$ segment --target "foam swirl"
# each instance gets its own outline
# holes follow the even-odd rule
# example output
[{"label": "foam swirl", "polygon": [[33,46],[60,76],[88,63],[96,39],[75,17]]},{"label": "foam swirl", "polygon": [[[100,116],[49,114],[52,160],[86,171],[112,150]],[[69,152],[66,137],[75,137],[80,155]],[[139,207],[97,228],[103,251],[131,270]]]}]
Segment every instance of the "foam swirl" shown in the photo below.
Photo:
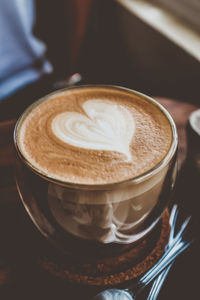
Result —
[{"label": "foam swirl", "polygon": [[53,133],[58,138],[64,142],[76,147],[95,150],[104,150],[121,152],[127,156],[128,160],[131,160],[130,145],[135,129],[135,123],[133,117],[129,111],[124,107],[107,100],[100,100],[92,99],[83,103],[82,105],[85,115],[77,112],[63,112],[54,117],[51,124]]}]

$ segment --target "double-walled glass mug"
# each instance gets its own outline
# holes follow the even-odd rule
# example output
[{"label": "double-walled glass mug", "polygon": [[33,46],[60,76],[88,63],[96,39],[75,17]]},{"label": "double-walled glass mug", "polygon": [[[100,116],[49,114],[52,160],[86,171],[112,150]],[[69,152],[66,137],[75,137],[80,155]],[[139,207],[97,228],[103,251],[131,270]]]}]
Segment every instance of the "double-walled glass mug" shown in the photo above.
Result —
[{"label": "double-walled glass mug", "polygon": [[[158,222],[167,206],[174,186],[176,175],[177,133],[175,123],[166,109],[153,99],[135,91],[113,86],[84,86],[70,88],[54,92],[39,100],[28,108],[19,119],[16,125],[14,133],[14,141],[17,153],[16,170],[16,179],[18,191],[25,208],[33,222],[44,236],[65,252],[73,251],[73,245],[75,245],[76,251],[81,255],[82,249],[76,247],[80,244],[94,245],[128,244],[137,242],[152,230]],[[171,142],[166,154],[161,160],[148,170],[135,177],[106,183],[85,183],[69,181],[64,179],[55,177],[51,174],[46,173],[28,159],[20,145],[20,134],[24,130],[22,125],[29,117],[30,113],[41,105],[45,105],[56,98],[64,95],[67,93],[81,93],[86,90],[92,91],[95,89],[101,89],[108,90],[112,92],[123,92],[142,101],[155,108],[160,114],[164,115],[171,130]],[[30,139],[27,143],[32,143]]]}]

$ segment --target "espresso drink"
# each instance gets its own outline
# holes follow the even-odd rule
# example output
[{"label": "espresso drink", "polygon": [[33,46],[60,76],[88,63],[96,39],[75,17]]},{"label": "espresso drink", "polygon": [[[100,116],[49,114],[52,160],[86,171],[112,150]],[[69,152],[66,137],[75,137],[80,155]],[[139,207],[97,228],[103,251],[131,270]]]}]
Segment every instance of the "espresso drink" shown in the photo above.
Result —
[{"label": "espresso drink", "polygon": [[157,204],[162,190],[169,167],[169,162],[172,156],[173,132],[171,122],[165,110],[153,101],[138,93],[121,88],[93,86],[68,89],[52,94],[43,99],[30,107],[19,121],[16,136],[18,150],[25,161],[38,175],[49,180],[48,199],[50,210],[57,223],[68,232],[83,238],[97,240],[103,242],[130,242],[144,234],[145,230],[135,238],[132,233],[146,218]]}]

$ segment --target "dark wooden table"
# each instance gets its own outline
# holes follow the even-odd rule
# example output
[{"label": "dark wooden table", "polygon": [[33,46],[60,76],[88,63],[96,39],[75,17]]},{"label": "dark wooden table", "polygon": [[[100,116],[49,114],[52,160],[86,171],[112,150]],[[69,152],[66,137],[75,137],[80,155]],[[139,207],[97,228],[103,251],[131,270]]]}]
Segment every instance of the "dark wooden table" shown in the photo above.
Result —
[{"label": "dark wooden table", "polygon": [[[13,191],[9,192],[9,185],[1,194],[0,203],[0,236],[1,240],[0,251],[0,299],[5,300],[12,300],[16,298],[22,300],[29,299],[56,299],[60,300],[65,299],[75,300],[80,299],[86,299],[90,293],[86,287],[74,286],[57,280],[46,274],[36,266],[32,255],[38,246],[41,237],[29,219],[13,187],[13,183],[11,179],[10,189]],[[183,216],[185,215],[192,214],[194,222],[192,233],[195,237],[199,238],[200,228],[199,219],[200,183],[200,179],[188,163],[187,156],[187,146],[186,126],[189,114],[198,107],[191,104],[184,103],[169,99],[158,99],[169,111],[177,124],[179,139],[178,164],[179,174],[175,191],[174,200],[179,202]],[[198,239],[182,256],[178,258],[171,270],[161,291],[158,299],[180,299],[184,300],[200,298],[199,294],[200,278],[199,274],[200,266],[200,248]],[[0,158],[0,167],[4,168],[6,164],[12,165],[11,152],[5,152],[6,144],[10,145],[9,138],[7,140],[2,147],[0,142],[0,152],[4,153],[4,159]],[[11,123],[8,132],[8,136],[14,125]],[[1,172],[1,177],[3,180],[3,172]],[[5,196],[9,194],[9,198]]]}]

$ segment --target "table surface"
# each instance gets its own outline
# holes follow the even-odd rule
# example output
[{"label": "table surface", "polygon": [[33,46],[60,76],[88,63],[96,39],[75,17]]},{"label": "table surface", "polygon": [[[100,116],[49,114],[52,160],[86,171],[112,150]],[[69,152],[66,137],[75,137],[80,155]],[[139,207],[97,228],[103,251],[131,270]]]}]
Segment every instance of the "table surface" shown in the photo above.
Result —
[{"label": "table surface", "polygon": [[[8,202],[4,201],[0,202],[0,235],[1,239],[0,256],[0,299],[44,299],[70,299],[74,300],[83,299],[88,299],[89,295],[92,295],[93,291],[88,291],[87,287],[76,286],[55,280],[55,278],[48,276],[36,267],[31,255],[34,251],[36,245],[34,245],[34,237],[39,234],[29,219],[19,199],[14,199]],[[199,179],[196,173],[187,165],[187,149],[186,126],[189,114],[198,107],[190,104],[162,98],[164,99],[157,99],[168,109],[174,119],[177,126],[179,137],[178,164],[179,174],[175,191],[174,200],[179,202],[181,208],[182,216],[192,214],[194,222],[192,233],[195,237],[199,237],[200,227],[198,215],[199,209],[198,205]],[[167,299],[198,299],[198,289],[200,282],[198,272],[200,269],[200,258],[199,260],[200,247],[198,239],[185,253],[178,258],[173,266],[159,295],[158,299],[162,300]],[[144,293],[140,299],[145,299]]]}]

